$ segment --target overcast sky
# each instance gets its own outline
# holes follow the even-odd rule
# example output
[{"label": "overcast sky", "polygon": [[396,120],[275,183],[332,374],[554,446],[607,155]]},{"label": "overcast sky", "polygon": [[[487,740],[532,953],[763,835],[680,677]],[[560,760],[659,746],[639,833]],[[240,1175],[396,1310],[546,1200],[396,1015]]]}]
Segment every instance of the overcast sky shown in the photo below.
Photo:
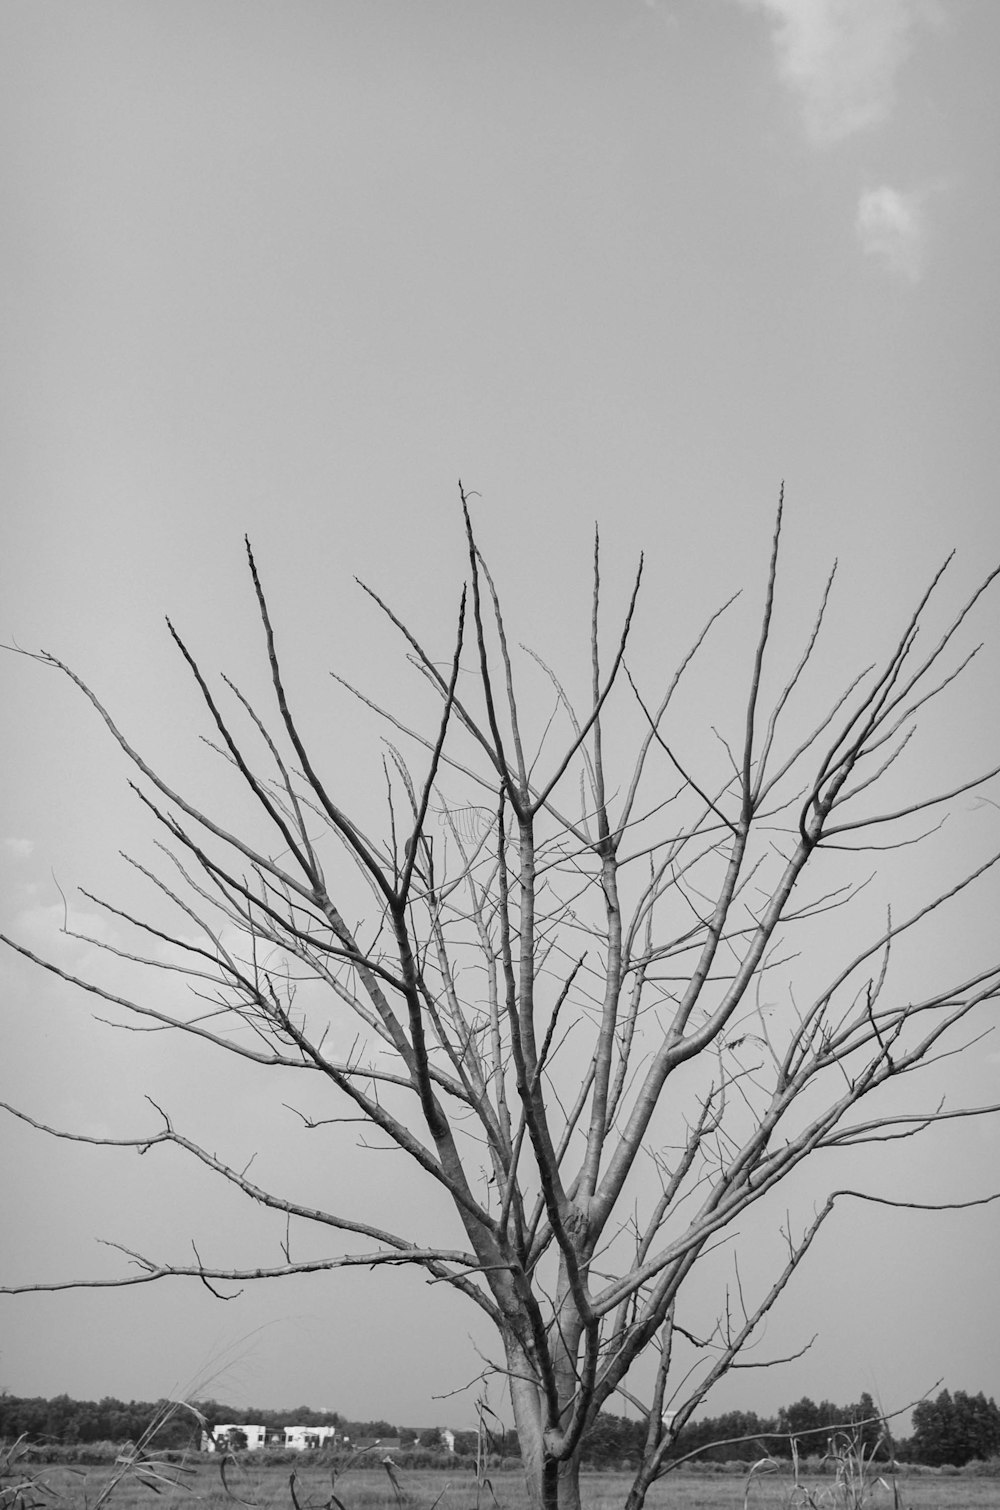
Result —
[{"label": "overcast sky", "polygon": [[[198,780],[197,707],[165,634],[167,612],[205,660],[253,681],[261,650],[241,550],[250,533],[297,691],[349,796],[371,801],[372,756],[326,669],[409,698],[403,654],[353,585],[356,574],[381,589],[444,654],[462,578],[456,479],[475,491],[483,542],[524,637],[565,665],[585,656],[587,572],[594,520],[601,524],[608,591],[622,600],[640,548],[647,552],[647,590],[635,633],[665,674],[714,604],[742,585],[758,605],[775,500],[785,478],[788,551],[781,604],[800,629],[834,555],[841,559],[838,618],[845,672],[891,643],[918,591],[953,546],[953,604],[1000,556],[998,6],[991,0],[637,0],[481,3],[10,0],[0,8],[0,468],[4,520],[0,638],[69,659],[170,775]],[[1,1299],[0,1385],[17,1394],[153,1397],[179,1388],[277,1408],[302,1403],[406,1423],[470,1423],[475,1391],[437,1400],[475,1378],[490,1342],[472,1308],[414,1277],[350,1273],[264,1286],[222,1305],[196,1284]],[[765,1340],[773,1354],[819,1340],[796,1364],[731,1380],[709,1407],[772,1409],[805,1393],[847,1401],[868,1388],[894,1409],[936,1383],[1000,1396],[999,1210],[953,1216],[845,1212],[832,1223]],[[9,957],[0,959],[0,1095],[59,1125],[120,1137],[154,1128],[145,1092],[206,1117],[235,1161],[267,1146],[302,1195],[318,1202],[384,1191],[402,1220],[420,1217],[425,1195],[388,1154],[351,1158],[333,1169],[256,1080],[95,1023],[93,1004]],[[0,867],[3,925],[76,970],[95,965],[94,949],[59,937],[64,891],[78,928],[101,927],[73,887],[130,897],[119,848],[150,858],[153,838],[100,723],[65,683],[21,657],[0,660],[4,723]],[[192,1238],[211,1261],[274,1255],[275,1230],[171,1155],[85,1151],[5,1121],[0,1179],[0,1274],[6,1283],[121,1273],[125,1262],[98,1238],[190,1262]],[[969,634],[993,642],[989,666],[952,697],[927,775],[969,776],[1000,746],[995,694],[1000,615],[993,600]],[[998,1129],[967,1123],[894,1165],[892,1179],[937,1201],[985,1193],[1000,1184]],[[948,876],[1000,843],[996,808],[964,801],[949,832]],[[933,947],[976,963],[996,944],[994,882]],[[960,1100],[1000,1101],[997,1044],[984,1041],[950,1088]],[[704,699],[727,718],[725,668]],[[763,1242],[784,1217],[777,1208],[746,1234]]]}]

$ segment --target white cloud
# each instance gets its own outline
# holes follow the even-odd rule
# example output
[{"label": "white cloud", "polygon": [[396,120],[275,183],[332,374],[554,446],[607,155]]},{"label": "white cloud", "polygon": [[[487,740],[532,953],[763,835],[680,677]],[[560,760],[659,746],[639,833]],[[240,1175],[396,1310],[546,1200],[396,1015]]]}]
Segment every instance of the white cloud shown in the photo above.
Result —
[{"label": "white cloud", "polygon": [[12,937],[41,952],[57,950],[76,953],[89,948],[89,940],[108,941],[114,935],[111,924],[102,913],[77,909],[68,912],[65,904],[61,901],[53,903],[39,903],[22,909],[16,916],[11,932]]},{"label": "white cloud", "polygon": [[856,232],[863,251],[878,260],[891,272],[913,283],[918,282],[922,269],[925,228],[921,194],[915,192],[907,194],[886,186],[862,192],[856,214]]},{"label": "white cloud", "polygon": [[34,841],[25,838],[9,837],[3,840],[5,849],[15,859],[20,860],[28,858],[33,852],[35,846]]},{"label": "white cloud", "polygon": [[895,77],[910,48],[913,34],[919,24],[938,21],[943,13],[935,0],[739,0],[746,8],[762,11],[772,19],[779,77],[800,98],[806,131],[811,140],[820,146],[832,143],[884,121],[893,106]]}]

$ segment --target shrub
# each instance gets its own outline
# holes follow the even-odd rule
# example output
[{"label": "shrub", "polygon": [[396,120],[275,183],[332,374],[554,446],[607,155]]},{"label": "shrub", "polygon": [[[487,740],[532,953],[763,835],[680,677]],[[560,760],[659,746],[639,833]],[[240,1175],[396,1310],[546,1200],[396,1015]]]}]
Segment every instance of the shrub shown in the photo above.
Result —
[{"label": "shrub", "polygon": [[1000,1478],[1000,1457],[992,1457],[986,1460],[980,1459],[972,1459],[965,1466],[964,1472],[969,1476],[989,1478]]},{"label": "shrub", "polygon": [[121,1445],[107,1440],[81,1443],[72,1448],[73,1461],[83,1464],[94,1465],[113,1463],[116,1459],[121,1449]]}]

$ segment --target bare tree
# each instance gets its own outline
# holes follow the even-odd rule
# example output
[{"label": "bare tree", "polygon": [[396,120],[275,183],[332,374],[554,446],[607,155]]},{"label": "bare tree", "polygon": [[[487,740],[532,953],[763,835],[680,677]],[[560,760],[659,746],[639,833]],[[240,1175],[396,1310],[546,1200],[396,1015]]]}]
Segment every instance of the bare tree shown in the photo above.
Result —
[{"label": "bare tree", "polygon": [[[188,1274],[211,1285],[353,1264],[416,1266],[470,1300],[495,1324],[533,1505],[576,1510],[581,1442],[599,1410],[618,1395],[641,1409],[648,1427],[628,1506],[640,1507],[650,1484],[668,1470],[677,1433],[754,1336],[839,1200],[862,1191],[823,1189],[805,1230],[786,1229],[787,1254],[766,1295],[723,1305],[712,1337],[695,1339],[677,1314],[688,1280],[736,1221],[816,1153],[924,1135],[943,1119],[998,1109],[926,1107],[879,1094],[967,1040],[972,1014],[1000,992],[1000,965],[952,975],[917,1000],[895,992],[889,965],[939,906],[957,902],[1000,856],[851,945],[812,998],[774,1005],[795,953],[789,937],[829,921],[828,944],[844,948],[839,910],[862,888],[870,851],[927,839],[923,816],[989,781],[1000,768],[957,780],[950,790],[877,806],[926,706],[944,694],[977,652],[958,648],[970,611],[998,574],[994,571],[928,646],[921,632],[944,569],[934,577],[884,660],[850,679],[803,730],[786,734],[825,622],[833,574],[822,592],[811,631],[765,706],[765,668],[782,659],[773,620],[781,525],[779,506],[762,613],[733,738],[718,734],[715,768],[672,721],[674,699],[723,609],[712,615],[666,686],[648,699],[624,662],[640,577],[606,665],[599,642],[600,557],[595,543],[588,701],[576,709],[553,670],[534,653],[527,668],[549,690],[550,717],[529,734],[498,594],[461,495],[470,570],[450,662],[443,667],[389,605],[369,595],[397,629],[437,711],[428,733],[355,693],[388,726],[384,757],[386,831],[375,839],[344,809],[308,750],[288,699],[262,582],[247,546],[278,716],[275,730],[231,681],[217,694],[177,632],[170,629],[213,722],[216,746],[274,833],[270,848],[231,832],[163,780],[74,671],[42,652],[89,699],[137,771],[137,790],[163,835],[168,871],[136,867],[178,913],[174,933],[106,902],[110,915],[156,945],[130,954],[150,967],[185,970],[194,986],[189,1013],[119,996],[6,938],[9,947],[142,1020],[177,1030],[217,1053],[312,1072],[329,1091],[331,1124],[363,1120],[448,1196],[457,1220],[451,1242],[428,1248],[402,1233],[289,1200],[186,1136],[167,1113],[135,1138],[82,1140],[143,1148],[172,1144],[281,1217],[281,1261],[250,1270],[175,1264],[132,1252],[122,1285]],[[285,1227],[301,1221],[366,1239],[371,1249],[296,1263]],[[357,1021],[354,1050],[340,1059],[325,1045],[324,1026],[342,1014]],[[631,725],[638,735],[628,767],[610,772],[605,749]],[[679,1338],[699,1348],[700,1368],[677,1365]],[[79,1136],[6,1109],[56,1137]],[[359,881],[369,900],[366,921],[357,924]],[[823,855],[833,866],[805,890]]]}]

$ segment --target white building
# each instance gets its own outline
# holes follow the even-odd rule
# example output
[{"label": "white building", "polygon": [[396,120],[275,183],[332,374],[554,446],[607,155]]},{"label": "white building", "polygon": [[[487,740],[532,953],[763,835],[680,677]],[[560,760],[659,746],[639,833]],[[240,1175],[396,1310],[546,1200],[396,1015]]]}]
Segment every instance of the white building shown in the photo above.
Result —
[{"label": "white building", "polygon": [[207,1438],[207,1451],[226,1451],[231,1445],[230,1433],[240,1433],[245,1437],[247,1450],[260,1450],[266,1443],[266,1429],[263,1425],[239,1423],[218,1424]]},{"label": "white building", "polygon": [[242,1434],[235,1439],[241,1444],[245,1437],[247,1450],[260,1450],[266,1445],[282,1445],[287,1449],[302,1451],[318,1449],[336,1439],[336,1428],[331,1426],[287,1426],[283,1428],[283,1444],[272,1429],[271,1442],[267,1444],[267,1428],[260,1424],[229,1423],[217,1425],[212,1433],[204,1432],[202,1436],[202,1449],[211,1452],[231,1450],[233,1445],[232,1433]]},{"label": "white building", "polygon": [[285,1426],[284,1431],[284,1444],[286,1449],[305,1451],[318,1449],[336,1438],[336,1428],[331,1426]]}]

